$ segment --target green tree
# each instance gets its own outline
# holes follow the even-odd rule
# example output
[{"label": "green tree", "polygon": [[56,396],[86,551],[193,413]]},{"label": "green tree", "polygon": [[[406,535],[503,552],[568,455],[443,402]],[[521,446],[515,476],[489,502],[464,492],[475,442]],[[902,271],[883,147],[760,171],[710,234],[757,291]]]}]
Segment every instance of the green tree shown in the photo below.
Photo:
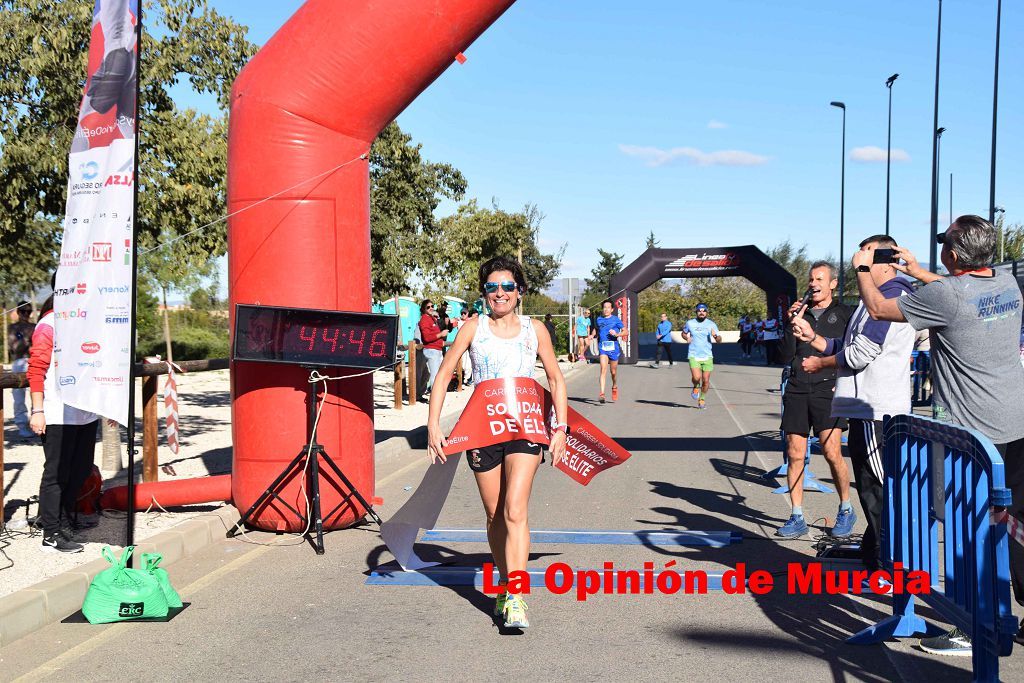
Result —
[{"label": "green tree", "polygon": [[[225,225],[216,220],[225,214],[227,127],[224,113],[235,76],[257,49],[245,36],[247,29],[210,8],[206,0],[154,0],[148,7],[141,48],[142,70],[139,131],[139,208],[137,222],[140,271],[165,290],[189,284],[213,257],[225,252]],[[0,268],[7,269],[13,246],[40,239],[45,246],[31,252],[36,276],[55,267],[65,206],[69,149],[76,125],[91,29],[93,3],[52,0],[0,0],[0,208]],[[215,117],[176,107],[171,91],[185,81],[195,93],[214,96],[221,110]],[[171,241],[194,231],[188,238]]]},{"label": "green tree", "polygon": [[601,300],[609,295],[611,279],[622,270],[623,255],[598,248],[599,261],[592,271],[592,278],[585,278],[587,289],[584,298],[588,300],[595,296],[600,296]]},{"label": "green tree", "polygon": [[476,296],[479,287],[477,270],[480,263],[496,256],[505,255],[520,259],[531,291],[538,292],[548,287],[559,272],[564,246],[557,254],[543,254],[537,246],[536,239],[543,216],[535,206],[528,205],[518,212],[512,213],[502,210],[495,204],[490,209],[480,208],[475,199],[460,205],[455,215],[441,219],[442,231],[441,239],[434,243],[432,265],[426,272],[428,278],[437,286],[465,294],[470,298]]},{"label": "green tree", "polygon": [[652,229],[646,239],[645,246],[646,249],[656,248],[660,245],[660,241],[656,239]]},{"label": "green tree", "polygon": [[442,227],[433,214],[443,198],[459,201],[465,195],[466,181],[461,172],[449,164],[428,162],[421,155],[421,145],[412,143],[412,137],[404,132],[392,121],[375,140],[370,151],[370,177],[372,286],[375,297],[382,299],[409,292],[411,279],[433,270],[431,259],[441,238]]}]

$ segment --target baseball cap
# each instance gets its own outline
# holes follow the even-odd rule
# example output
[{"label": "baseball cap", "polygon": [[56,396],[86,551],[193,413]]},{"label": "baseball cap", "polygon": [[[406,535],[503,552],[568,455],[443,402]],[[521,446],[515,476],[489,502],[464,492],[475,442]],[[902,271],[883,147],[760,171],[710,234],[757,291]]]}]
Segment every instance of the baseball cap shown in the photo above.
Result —
[{"label": "baseball cap", "polygon": [[698,311],[702,310],[706,311],[708,310],[708,306],[706,304],[702,303],[698,303],[695,308]]}]

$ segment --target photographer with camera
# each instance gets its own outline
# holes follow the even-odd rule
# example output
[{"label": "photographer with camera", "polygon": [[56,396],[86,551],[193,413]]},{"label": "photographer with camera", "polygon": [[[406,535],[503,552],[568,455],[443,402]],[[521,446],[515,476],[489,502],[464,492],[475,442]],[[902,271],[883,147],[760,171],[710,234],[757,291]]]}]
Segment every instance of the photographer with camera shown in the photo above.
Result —
[{"label": "photographer with camera", "polygon": [[803,318],[817,334],[829,337],[842,337],[850,317],[850,308],[833,299],[832,291],[837,285],[835,269],[827,261],[817,261],[810,268],[807,291],[803,300],[795,303],[787,312],[787,321],[781,349],[781,361],[790,367],[784,395],[781,429],[785,434],[785,450],[788,464],[787,478],[792,506],[791,516],[783,526],[777,530],[776,535],[787,539],[800,537],[809,531],[802,510],[803,492],[803,479],[808,440],[812,427],[830,468],[840,500],[839,512],[831,534],[841,538],[851,535],[856,516],[849,501],[849,474],[841,452],[841,434],[847,427],[845,418],[832,417],[832,404],[836,375],[834,366],[815,373],[808,373],[802,365],[805,358],[823,356],[820,352],[796,338],[792,322],[797,313],[804,309]]},{"label": "photographer with camera", "polygon": [[[884,416],[909,413],[911,408],[910,367],[908,362],[915,340],[914,330],[907,324],[872,319],[862,302],[855,311],[841,338],[828,338],[813,330],[801,311],[793,319],[794,335],[826,357],[809,356],[802,361],[803,370],[813,374],[835,367],[837,376],[831,416],[848,418],[850,430],[848,448],[860,502],[866,516],[867,528],[861,543],[862,558],[866,567],[872,571],[881,568],[879,536],[882,523],[884,474],[882,457],[883,445],[882,420]],[[869,272],[872,281],[888,301],[913,293],[908,281],[900,277],[894,267],[896,242],[890,236],[876,235],[863,240],[859,245],[861,252],[872,255]]]},{"label": "photographer with camera", "polygon": [[[936,241],[942,245],[941,261],[951,275],[943,277],[923,269],[909,250],[897,247],[893,252],[905,263],[893,267],[926,284],[911,295],[888,300],[871,279],[870,256],[859,252],[854,255],[862,301],[873,319],[909,323],[915,330],[930,329],[932,337],[933,418],[979,431],[993,442],[1005,462],[1007,486],[1012,490],[1012,501],[1007,513],[1021,520],[1024,509],[1024,403],[1021,399],[1024,374],[1019,358],[1019,336],[1022,320],[1022,295],[1013,275],[992,269],[998,233],[992,224],[977,215],[959,216]],[[971,656],[970,638],[956,628],[951,633],[920,641],[923,650],[938,654]],[[1024,546],[1010,542],[1011,580],[1017,604],[1024,606]],[[1015,639],[1024,645],[1024,627]]]}]

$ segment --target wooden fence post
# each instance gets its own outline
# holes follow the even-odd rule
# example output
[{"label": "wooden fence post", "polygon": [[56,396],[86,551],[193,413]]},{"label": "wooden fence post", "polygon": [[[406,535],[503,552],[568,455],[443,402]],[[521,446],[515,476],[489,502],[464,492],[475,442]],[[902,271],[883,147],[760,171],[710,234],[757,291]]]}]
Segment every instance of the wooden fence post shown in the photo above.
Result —
[{"label": "wooden fence post", "polygon": [[[157,401],[158,375],[143,377],[142,395],[143,409],[143,482],[156,482],[158,478],[158,426]],[[133,477],[133,472],[128,474]]]},{"label": "wooden fence post", "polygon": [[416,351],[417,347],[416,342],[411,340],[409,343],[409,361],[407,374],[408,378],[407,382],[409,395],[408,400],[410,406],[415,406],[418,399],[416,377]]},{"label": "wooden fence post", "polygon": [[394,409],[399,410],[403,409],[402,394],[405,362],[399,359],[394,368]]}]

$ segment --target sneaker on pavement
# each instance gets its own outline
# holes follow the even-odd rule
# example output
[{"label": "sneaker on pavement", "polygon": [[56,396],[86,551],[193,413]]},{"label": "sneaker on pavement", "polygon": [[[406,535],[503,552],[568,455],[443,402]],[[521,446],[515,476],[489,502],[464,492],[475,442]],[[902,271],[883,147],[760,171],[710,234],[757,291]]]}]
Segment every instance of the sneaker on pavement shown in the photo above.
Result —
[{"label": "sneaker on pavement", "polygon": [[705,399],[699,399],[698,402],[698,409],[702,410],[706,409],[706,404]]},{"label": "sneaker on pavement", "polygon": [[613,387],[612,389],[611,396],[613,402],[618,400],[619,394],[618,388],[617,387]]},{"label": "sneaker on pavement", "polygon": [[496,617],[503,617],[506,603],[509,596],[507,590],[497,594],[494,610],[493,612]]},{"label": "sneaker on pavement", "polygon": [[60,552],[61,553],[77,553],[83,551],[84,546],[78,543],[63,538],[60,533],[54,533],[49,535],[44,536],[42,543],[42,551],[48,553]]},{"label": "sneaker on pavement", "polygon": [[808,527],[802,515],[791,515],[787,522],[775,532],[775,535],[787,539],[792,538],[796,538],[808,533]]},{"label": "sneaker on pavement", "polygon": [[949,632],[936,637],[921,639],[918,644],[923,651],[933,654],[948,656],[971,656],[972,652],[971,639],[957,627]]},{"label": "sneaker on pavement", "polygon": [[519,594],[509,594],[506,600],[504,608],[504,614],[505,618],[504,625],[507,628],[526,628],[530,626],[526,614],[527,607],[525,602]]},{"label": "sneaker on pavement", "polygon": [[854,525],[857,521],[857,516],[852,508],[848,510],[840,510],[837,514],[836,520],[834,525],[830,532],[831,538],[844,539],[852,535]]},{"label": "sneaker on pavement", "polygon": [[599,402],[602,404],[606,403],[605,402],[605,393],[601,392],[599,396]]},{"label": "sneaker on pavement", "polygon": [[696,401],[699,399],[699,390],[695,387],[691,392],[691,398]]},{"label": "sneaker on pavement", "polygon": [[79,543],[82,539],[77,531],[71,526],[67,524],[61,524],[58,532],[61,538],[70,542]]}]

